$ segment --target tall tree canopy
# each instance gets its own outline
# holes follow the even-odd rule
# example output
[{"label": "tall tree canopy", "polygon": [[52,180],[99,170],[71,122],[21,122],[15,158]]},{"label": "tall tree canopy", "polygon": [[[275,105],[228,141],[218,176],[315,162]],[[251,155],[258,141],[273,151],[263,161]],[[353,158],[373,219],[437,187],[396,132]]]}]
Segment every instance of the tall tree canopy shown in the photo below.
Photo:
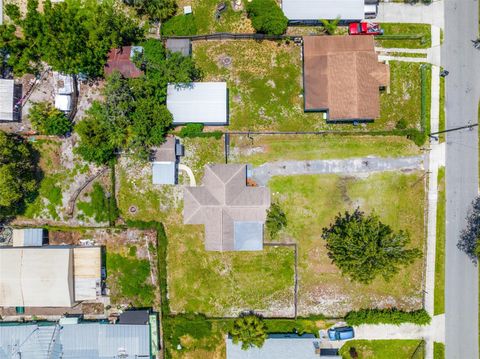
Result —
[{"label": "tall tree canopy", "polygon": [[476,264],[480,255],[480,247],[479,243],[480,239],[480,197],[477,197],[472,203],[470,211],[466,219],[467,221],[467,225],[465,229],[461,232],[459,241],[456,247],[466,253],[471,260]]},{"label": "tall tree canopy", "polygon": [[136,60],[138,66],[145,69],[145,76],[132,79],[125,79],[117,72],[113,73],[107,80],[103,93],[105,102],[95,102],[85,118],[76,126],[76,130],[80,136],[80,143],[77,150],[86,160],[100,164],[104,163],[113,158],[115,151],[125,151],[145,160],[148,156],[150,147],[161,144],[167,132],[172,126],[173,118],[166,106],[166,91],[168,83],[189,82],[198,78],[199,73],[190,57],[184,57],[179,54],[167,54],[161,42],[156,40],[149,40],[142,44],[144,48],[144,54]]},{"label": "tall tree canopy", "polygon": [[267,337],[267,328],[265,322],[258,316],[252,313],[253,314],[242,315],[234,321],[233,327],[230,332],[231,337],[234,344],[241,343],[242,349],[247,350],[253,347],[262,347]]},{"label": "tall tree canopy", "polygon": [[32,200],[37,188],[37,183],[35,176],[37,168],[33,151],[29,145],[20,137],[0,131],[0,223],[22,212],[25,206],[26,202]]},{"label": "tall tree canopy", "polygon": [[107,54],[110,48],[133,43],[143,38],[144,31],[131,19],[115,7],[113,1],[73,0],[52,4],[50,0],[46,0],[42,12],[38,12],[38,0],[28,0],[26,16],[22,17],[17,17],[17,11],[12,7],[9,12],[13,14],[15,23],[23,30],[24,39],[35,56],[46,62],[55,70],[70,74],[82,73],[92,77],[102,76]]},{"label": "tall tree canopy", "polygon": [[382,224],[376,214],[366,215],[357,208],[353,213],[346,212],[342,215],[337,215],[333,224],[323,230],[322,237],[326,240],[328,253],[333,263],[337,265],[344,275],[348,276],[353,280],[367,284],[380,275],[387,281],[397,273],[400,267],[412,263],[414,259],[419,257],[422,253],[417,249],[405,249],[410,240],[407,232],[401,231],[395,233],[388,225]]},{"label": "tall tree canopy", "polygon": [[159,21],[164,21],[168,19],[174,15],[177,9],[177,5],[175,0],[123,0],[128,5],[134,7],[139,15],[146,15],[150,20],[154,22]]}]

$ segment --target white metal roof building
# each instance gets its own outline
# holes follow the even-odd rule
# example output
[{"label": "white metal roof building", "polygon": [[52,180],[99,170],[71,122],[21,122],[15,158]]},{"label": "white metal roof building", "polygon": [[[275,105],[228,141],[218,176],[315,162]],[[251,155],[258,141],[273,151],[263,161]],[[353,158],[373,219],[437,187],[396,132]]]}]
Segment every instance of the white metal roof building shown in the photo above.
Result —
[{"label": "white metal roof building", "polygon": [[14,80],[4,79],[0,79],[0,121],[14,121]]},{"label": "white metal roof building", "polygon": [[141,358],[150,358],[150,346],[149,325],[132,325],[89,323],[80,323],[81,324],[46,325],[28,324],[0,325],[0,358],[53,359],[80,359]]},{"label": "white metal roof building", "polygon": [[85,300],[95,300],[100,292],[101,270],[101,247],[92,247],[45,246],[41,247],[0,247],[0,306],[11,307],[71,307],[75,302]]},{"label": "white metal roof building", "polygon": [[228,98],[226,82],[192,82],[194,83],[173,84],[169,84],[167,90],[167,107],[173,116],[173,125],[179,125],[190,123],[203,123],[209,125],[228,125]]},{"label": "white metal roof building", "polygon": [[73,303],[73,262],[70,248],[55,247],[46,249],[46,247],[5,247],[0,249],[0,306],[13,307],[17,306],[30,307],[71,307]]},{"label": "white metal roof building", "polygon": [[361,20],[365,18],[376,17],[376,5],[364,0],[282,0],[282,10],[290,22],[306,22],[313,21],[318,22],[322,19],[332,20],[338,18],[342,20]]},{"label": "white metal roof building", "polygon": [[43,246],[43,228],[25,228],[23,229],[13,229],[12,240],[13,238],[13,246],[16,247]]}]

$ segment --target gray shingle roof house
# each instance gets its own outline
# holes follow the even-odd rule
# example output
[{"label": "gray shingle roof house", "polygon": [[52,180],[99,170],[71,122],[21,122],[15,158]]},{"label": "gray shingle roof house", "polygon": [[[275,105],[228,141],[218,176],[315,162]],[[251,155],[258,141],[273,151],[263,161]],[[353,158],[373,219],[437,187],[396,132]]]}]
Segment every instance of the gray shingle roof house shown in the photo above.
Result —
[{"label": "gray shingle roof house", "polygon": [[206,166],[202,187],[186,187],[184,191],[184,206],[183,215],[185,224],[205,224],[205,248],[209,251],[263,250],[263,228],[266,217],[266,213],[271,204],[269,188],[263,187],[255,187],[247,186],[247,167],[243,164],[217,164]]},{"label": "gray shingle roof house", "polygon": [[241,344],[233,344],[232,339],[227,337],[226,340],[226,359],[264,359],[268,358],[283,359],[317,359],[321,358],[330,359],[341,358],[340,356],[334,355],[324,355],[320,347],[320,339],[316,338],[312,335],[308,334],[303,335],[287,334],[271,334],[266,340],[261,348],[251,348],[247,350],[242,350]]},{"label": "gray shingle roof house", "polygon": [[172,113],[173,119],[173,125],[182,125],[188,123],[203,123],[207,125],[228,125],[228,94],[226,82],[193,82],[189,83],[169,84],[167,88],[167,108]]},{"label": "gray shingle roof house", "polygon": [[54,325],[22,324],[0,325],[0,358],[58,359],[76,358],[89,359],[126,358],[151,358],[149,325],[130,325],[93,323]]}]

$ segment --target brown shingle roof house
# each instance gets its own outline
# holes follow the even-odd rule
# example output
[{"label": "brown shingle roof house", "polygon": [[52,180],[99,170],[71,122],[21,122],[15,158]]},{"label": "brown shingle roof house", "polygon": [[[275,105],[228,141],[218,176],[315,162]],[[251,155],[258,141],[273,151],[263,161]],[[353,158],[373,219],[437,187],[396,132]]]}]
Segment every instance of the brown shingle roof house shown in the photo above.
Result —
[{"label": "brown shingle roof house", "polygon": [[143,75],[143,71],[137,68],[135,64],[131,61],[133,57],[136,52],[142,52],[142,48],[137,46],[125,46],[121,48],[111,49],[108,54],[107,62],[104,68],[105,75],[109,75],[115,71],[119,71],[125,78],[135,78],[139,77]]},{"label": "brown shingle roof house", "polygon": [[328,111],[328,120],[371,120],[380,117],[380,99],[379,88],[388,86],[390,79],[389,65],[378,62],[378,57],[374,49],[374,36],[305,36],[303,48],[304,54],[304,79],[305,111]]},{"label": "brown shingle roof house", "polygon": [[186,187],[184,193],[184,206],[183,215],[185,224],[205,224],[205,247],[207,251],[263,250],[263,229],[267,210],[270,206],[270,193],[267,187],[251,187],[246,185],[247,175],[246,164],[217,164],[206,166],[202,187]]}]

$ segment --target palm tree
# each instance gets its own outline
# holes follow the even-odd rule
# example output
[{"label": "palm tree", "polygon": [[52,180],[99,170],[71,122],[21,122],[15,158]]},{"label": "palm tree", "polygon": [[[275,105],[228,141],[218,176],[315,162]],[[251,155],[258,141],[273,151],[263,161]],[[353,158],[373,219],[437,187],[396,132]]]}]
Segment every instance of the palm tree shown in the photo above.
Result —
[{"label": "palm tree", "polygon": [[337,17],[337,18],[333,20],[329,20],[323,19],[321,21],[325,32],[329,35],[334,35],[336,32],[340,21],[340,17]]},{"label": "palm tree", "polygon": [[250,314],[245,314],[236,319],[230,332],[230,335],[234,344],[242,343],[242,350],[246,350],[253,347],[262,347],[267,337],[267,329],[263,319],[253,313],[248,313]]}]

